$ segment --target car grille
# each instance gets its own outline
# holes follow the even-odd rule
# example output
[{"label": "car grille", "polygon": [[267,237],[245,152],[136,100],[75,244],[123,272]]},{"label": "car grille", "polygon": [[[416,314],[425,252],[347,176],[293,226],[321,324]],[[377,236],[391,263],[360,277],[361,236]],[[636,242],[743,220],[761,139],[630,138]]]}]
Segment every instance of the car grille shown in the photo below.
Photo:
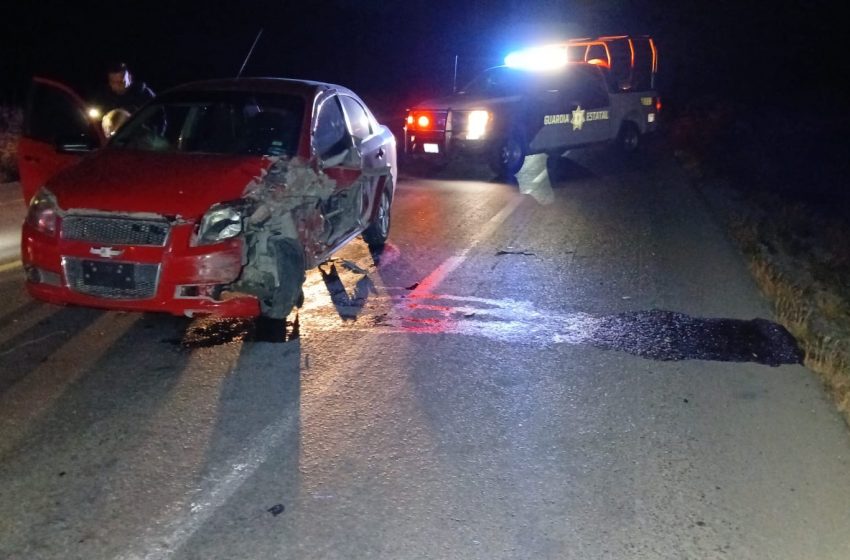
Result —
[{"label": "car grille", "polygon": [[155,295],[159,278],[160,265],[108,261],[88,260],[69,257],[63,257],[63,266],[67,285],[71,290],[88,295],[113,299],[149,299]]},{"label": "car grille", "polygon": [[164,246],[167,240],[170,229],[170,223],[164,219],[141,219],[126,217],[82,215],[68,215],[63,218],[62,225],[62,238],[68,240],[85,241],[104,244],[157,246]]}]

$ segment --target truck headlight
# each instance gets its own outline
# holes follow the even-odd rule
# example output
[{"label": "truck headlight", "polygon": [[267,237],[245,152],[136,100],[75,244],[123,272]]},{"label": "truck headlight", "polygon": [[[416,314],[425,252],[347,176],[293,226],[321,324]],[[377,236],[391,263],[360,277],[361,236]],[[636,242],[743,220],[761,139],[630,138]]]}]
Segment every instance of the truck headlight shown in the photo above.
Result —
[{"label": "truck headlight", "polygon": [[482,138],[485,136],[487,127],[490,117],[490,112],[483,110],[476,110],[469,112],[467,132],[467,139],[472,140],[477,140]]},{"label": "truck headlight", "polygon": [[217,204],[211,207],[202,218],[194,245],[205,245],[217,243],[234,237],[240,234],[243,230],[242,225],[243,216],[240,208],[232,204],[223,203],[225,204]]},{"label": "truck headlight", "polygon": [[47,188],[42,187],[33,198],[30,203],[26,219],[27,223],[38,231],[51,236],[56,234],[57,225],[57,221],[60,211],[58,204],[54,195]]}]

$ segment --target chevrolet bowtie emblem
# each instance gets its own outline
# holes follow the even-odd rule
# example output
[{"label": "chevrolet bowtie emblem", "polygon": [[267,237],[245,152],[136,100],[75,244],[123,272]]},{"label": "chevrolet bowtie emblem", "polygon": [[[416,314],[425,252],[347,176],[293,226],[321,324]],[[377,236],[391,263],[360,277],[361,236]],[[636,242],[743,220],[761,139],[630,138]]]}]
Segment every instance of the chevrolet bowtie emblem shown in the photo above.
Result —
[{"label": "chevrolet bowtie emblem", "polygon": [[125,252],[122,250],[116,250],[111,247],[94,247],[89,250],[91,254],[99,256],[103,258],[110,258],[117,257],[123,254]]}]

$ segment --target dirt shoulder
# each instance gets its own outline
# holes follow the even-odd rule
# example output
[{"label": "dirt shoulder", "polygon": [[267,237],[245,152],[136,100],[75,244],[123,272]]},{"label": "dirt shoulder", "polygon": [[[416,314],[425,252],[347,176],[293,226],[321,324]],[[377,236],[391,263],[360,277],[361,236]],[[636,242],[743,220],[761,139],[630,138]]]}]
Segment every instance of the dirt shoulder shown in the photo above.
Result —
[{"label": "dirt shoulder", "polygon": [[748,259],[750,269],[762,292],[773,304],[777,319],[794,335],[805,354],[805,364],[819,376],[846,421],[850,424],[850,241],[850,228],[847,220],[850,197],[844,190],[849,170],[840,139],[849,122],[808,114],[777,110],[754,113],[705,99],[670,121],[668,129],[677,159]]}]

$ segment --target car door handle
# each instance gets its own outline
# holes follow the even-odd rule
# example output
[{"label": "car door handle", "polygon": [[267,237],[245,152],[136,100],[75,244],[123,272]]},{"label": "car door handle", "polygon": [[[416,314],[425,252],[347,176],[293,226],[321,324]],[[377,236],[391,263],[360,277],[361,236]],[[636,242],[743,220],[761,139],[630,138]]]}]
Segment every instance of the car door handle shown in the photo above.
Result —
[{"label": "car door handle", "polygon": [[378,159],[383,158],[383,157],[385,154],[383,148],[379,148],[379,149],[376,153],[375,157]]},{"label": "car door handle", "polygon": [[37,162],[39,161],[38,158],[37,158],[33,156],[27,155],[22,157],[22,159],[27,162]]}]

